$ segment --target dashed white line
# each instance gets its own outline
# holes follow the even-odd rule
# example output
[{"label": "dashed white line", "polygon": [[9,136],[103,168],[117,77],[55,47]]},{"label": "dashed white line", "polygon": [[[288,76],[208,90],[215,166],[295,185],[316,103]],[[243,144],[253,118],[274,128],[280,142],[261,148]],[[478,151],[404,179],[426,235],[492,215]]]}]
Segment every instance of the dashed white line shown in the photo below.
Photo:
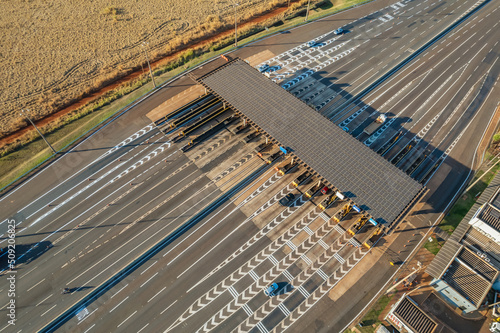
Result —
[{"label": "dashed white line", "polygon": [[146,284],[158,274],[158,272],[157,272],[152,276],[139,287],[141,288]]},{"label": "dashed white line", "polygon": [[166,311],[178,301],[176,299],[173,303],[163,310],[160,314],[162,314]]},{"label": "dashed white line", "polygon": [[45,281],[45,278],[43,279],[37,283],[27,290],[28,291],[30,291],[31,290],[44,281]]},{"label": "dashed white line", "polygon": [[165,287],[156,294],[148,300],[148,303],[152,300],[159,294],[167,288]]},{"label": "dashed white line", "polygon": [[137,313],[137,310],[135,311],[128,317],[122,322],[117,326],[117,328],[124,324],[124,323],[134,315]]},{"label": "dashed white line", "polygon": [[117,294],[121,292],[124,288],[128,286],[128,284],[127,284],[124,286],[113,295],[109,298],[111,298],[115,297]]},{"label": "dashed white line", "polygon": [[128,296],[125,298],[114,307],[109,311],[111,313],[112,312],[119,306],[129,298],[129,296]]}]

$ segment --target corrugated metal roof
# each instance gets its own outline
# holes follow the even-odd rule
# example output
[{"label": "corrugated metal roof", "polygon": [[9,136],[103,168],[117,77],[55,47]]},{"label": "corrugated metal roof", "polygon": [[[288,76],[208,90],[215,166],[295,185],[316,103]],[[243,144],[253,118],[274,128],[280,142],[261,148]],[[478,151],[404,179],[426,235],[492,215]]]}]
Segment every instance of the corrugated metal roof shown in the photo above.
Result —
[{"label": "corrugated metal roof", "polygon": [[437,325],[427,314],[425,314],[407,295],[398,305],[393,313],[416,333],[432,333],[435,329]]},{"label": "corrugated metal roof", "polygon": [[487,202],[496,199],[494,196],[500,187],[500,173],[497,173],[488,186],[483,192],[478,199],[459,224],[453,233],[427,268],[426,272],[434,278],[439,279],[455,257],[462,246],[461,243],[463,238],[465,237],[470,228],[469,222],[480,207]]},{"label": "corrugated metal roof", "polygon": [[456,258],[462,261],[470,267],[479,273],[490,282],[493,282],[498,272],[493,266],[485,261],[466,247],[464,247],[457,256]]},{"label": "corrugated metal roof", "polygon": [[242,60],[236,60],[198,79],[203,84],[240,113],[249,119],[264,132],[276,140],[330,183],[349,197],[380,222],[393,222],[422,189],[422,185],[394,166],[300,100],[264,76]]},{"label": "corrugated metal roof", "polygon": [[455,259],[451,264],[446,272],[441,279],[444,281],[451,287],[476,306],[479,306],[491,287],[491,283],[489,282],[476,272],[472,270]]}]

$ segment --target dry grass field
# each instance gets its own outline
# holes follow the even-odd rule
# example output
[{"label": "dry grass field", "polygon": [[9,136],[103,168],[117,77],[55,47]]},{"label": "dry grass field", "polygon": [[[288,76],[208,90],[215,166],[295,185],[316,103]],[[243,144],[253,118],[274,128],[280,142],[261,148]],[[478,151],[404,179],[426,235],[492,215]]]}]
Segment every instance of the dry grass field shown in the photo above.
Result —
[{"label": "dry grass field", "polygon": [[[233,0],[96,0],[92,1],[74,0],[0,0],[2,11],[0,18],[0,65],[3,69],[0,73],[0,138],[25,125],[25,121],[19,115],[19,109],[29,109],[35,119],[42,118],[111,80],[132,70],[145,62],[143,42],[148,43],[147,49],[151,58],[159,58],[191,39],[213,33],[233,24],[234,17]],[[283,0],[238,0],[238,20],[245,20],[287,1]]]}]

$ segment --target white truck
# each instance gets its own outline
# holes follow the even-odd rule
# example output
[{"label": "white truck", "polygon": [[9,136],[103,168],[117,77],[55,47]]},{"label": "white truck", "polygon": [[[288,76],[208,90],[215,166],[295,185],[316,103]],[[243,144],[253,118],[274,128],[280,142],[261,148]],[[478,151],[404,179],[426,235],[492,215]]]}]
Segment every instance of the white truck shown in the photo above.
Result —
[{"label": "white truck", "polygon": [[386,120],[386,116],[384,114],[380,114],[379,117],[365,128],[363,132],[369,135],[373,134]]}]

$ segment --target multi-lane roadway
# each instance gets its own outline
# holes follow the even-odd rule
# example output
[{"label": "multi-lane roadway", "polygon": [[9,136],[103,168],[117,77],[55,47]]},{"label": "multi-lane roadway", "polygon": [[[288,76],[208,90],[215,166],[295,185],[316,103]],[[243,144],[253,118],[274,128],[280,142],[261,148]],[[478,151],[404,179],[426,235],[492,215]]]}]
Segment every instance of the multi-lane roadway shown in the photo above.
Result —
[{"label": "multi-lane roadway", "polygon": [[[398,266],[389,266],[388,261],[403,262],[469,177],[482,156],[477,149],[498,105],[499,50],[498,7],[495,1],[407,1],[377,1],[261,41],[230,54],[244,58],[271,54],[254,66],[266,63],[277,68],[269,77],[419,181],[424,182],[430,190],[423,206],[390,236],[371,250],[361,244],[362,233],[355,237],[346,231],[360,220],[354,212],[340,217],[340,223],[330,218],[345,206],[337,199],[324,211],[317,206],[326,197],[319,192],[310,199],[303,195],[307,185],[295,187],[290,182],[304,170],[297,168],[282,177],[270,166],[253,151],[261,137],[246,145],[243,140],[248,133],[234,134],[224,129],[185,154],[143,115],[194,82],[183,76],[136,106],[53,163],[0,198],[2,247],[6,245],[7,220],[16,221],[17,266],[14,273],[2,270],[3,276],[16,275],[16,327],[9,326],[6,315],[0,322],[2,331],[35,331],[45,326],[185,223],[194,219],[195,225],[108,288],[99,298],[79,310],[59,330],[88,332],[101,331],[171,332],[198,331],[339,331],[345,328],[397,272]],[[354,98],[380,77],[472,10],[473,14],[376,87],[359,98]],[[362,130],[381,112],[389,116],[385,124],[370,137]],[[0,305],[4,314],[9,300],[7,279],[0,280]],[[280,285],[278,296],[268,297],[261,291],[274,281]],[[291,192],[296,200],[289,208],[278,201]],[[195,71],[201,74],[215,67],[217,61]],[[220,198],[217,207],[205,216],[199,216]],[[342,26],[347,33],[338,36],[332,32]],[[62,288],[69,288],[71,293],[61,294]],[[411,245],[399,253],[403,243]],[[307,46],[312,39],[317,45]]]}]

